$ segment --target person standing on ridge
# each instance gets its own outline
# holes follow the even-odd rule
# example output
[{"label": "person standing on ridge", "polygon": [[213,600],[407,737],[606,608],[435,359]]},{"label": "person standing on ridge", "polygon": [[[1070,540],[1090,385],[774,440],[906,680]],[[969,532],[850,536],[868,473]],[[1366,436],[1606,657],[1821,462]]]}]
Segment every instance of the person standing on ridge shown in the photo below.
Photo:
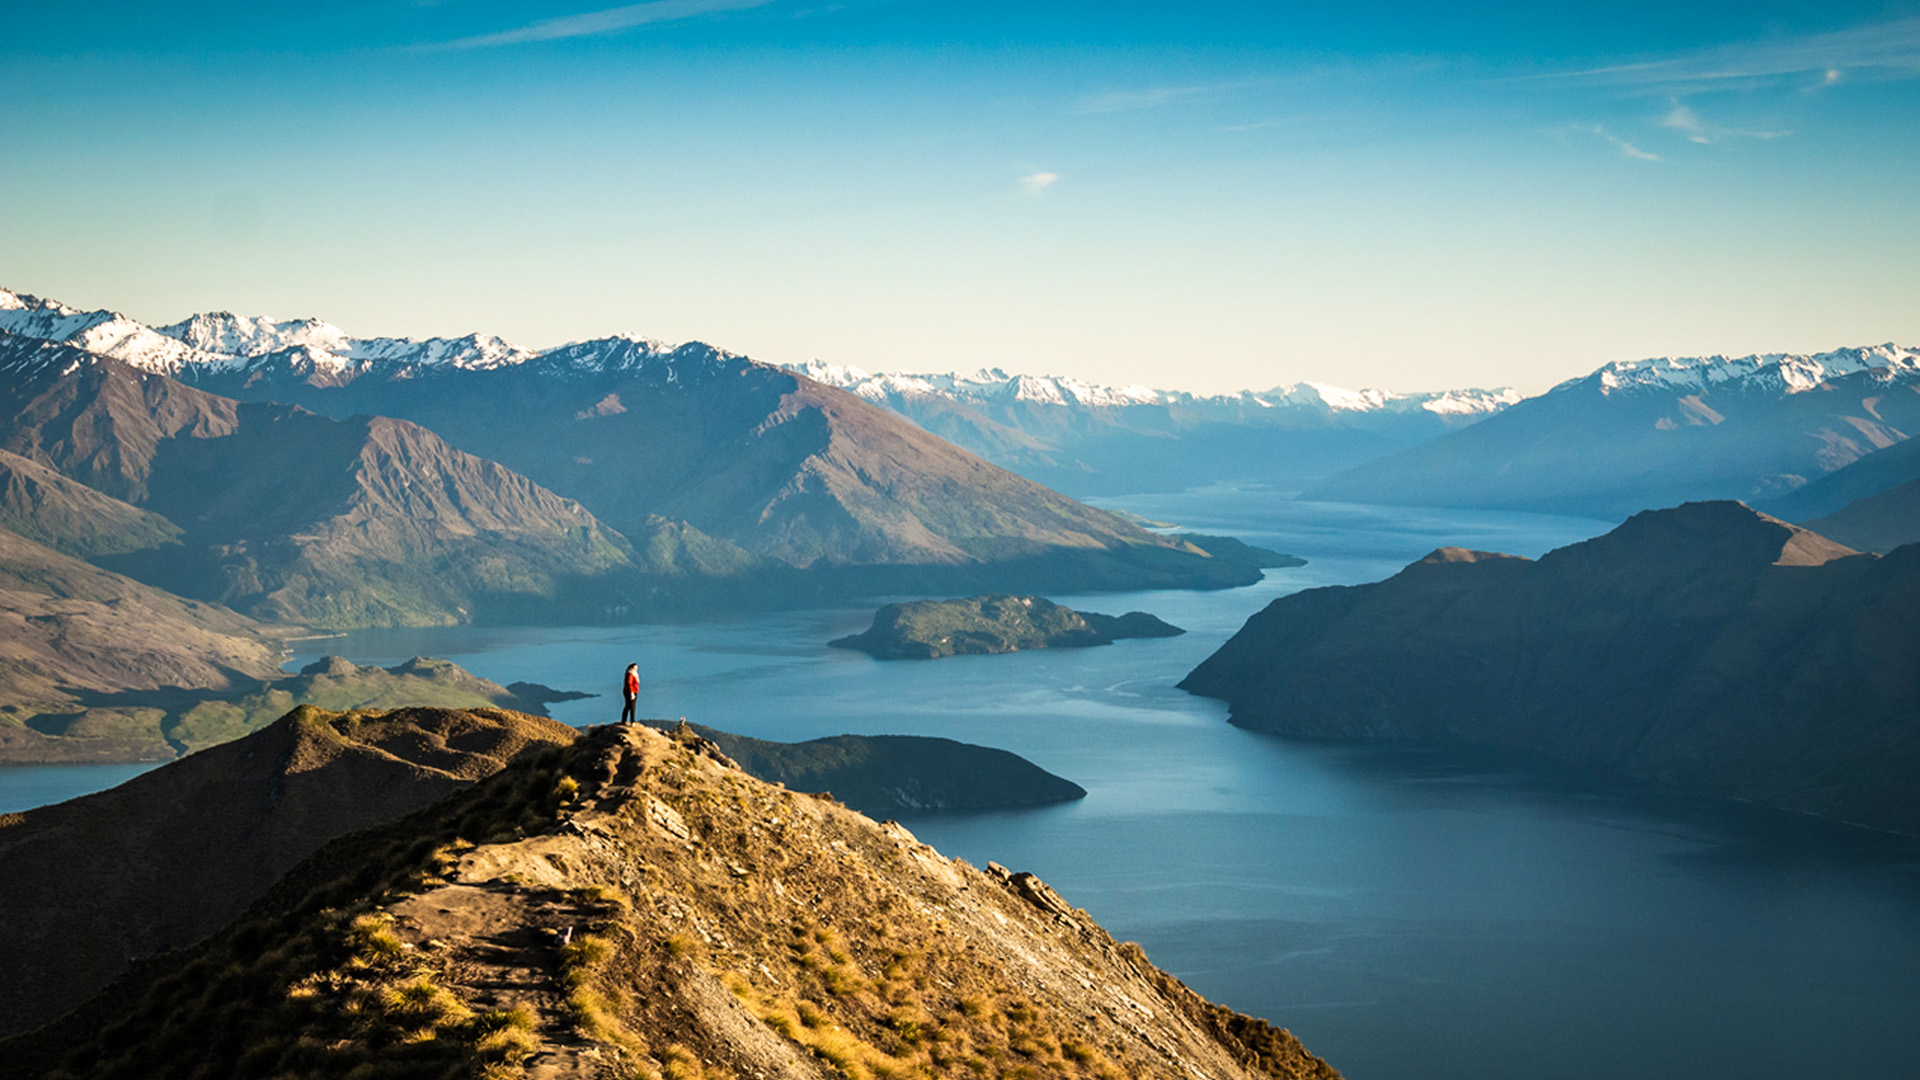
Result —
[{"label": "person standing on ridge", "polygon": [[627,667],[623,680],[623,690],[624,704],[621,723],[633,723],[636,719],[636,706],[639,686],[638,667],[636,662]]}]

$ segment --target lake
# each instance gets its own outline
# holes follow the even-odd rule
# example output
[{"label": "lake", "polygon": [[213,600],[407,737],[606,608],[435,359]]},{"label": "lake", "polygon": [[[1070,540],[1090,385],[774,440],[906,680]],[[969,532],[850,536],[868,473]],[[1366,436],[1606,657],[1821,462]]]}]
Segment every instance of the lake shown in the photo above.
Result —
[{"label": "lake", "polygon": [[[1552,516],[1297,503],[1256,489],[1227,487],[1101,503],[1301,555],[1311,561],[1242,590],[1053,597],[1095,611],[1146,610],[1190,631],[1185,636],[1093,648],[886,664],[824,644],[866,626],[872,606],[663,627],[372,631],[304,644],[296,665],[328,652],[388,665],[418,654],[447,657],[499,682],[526,680],[606,695],[553,706],[556,717],[577,725],[617,719],[619,676],[629,661],[643,671],[642,712],[784,741],[855,732],[941,735],[1011,749],[1087,788],[1086,800],[1036,811],[911,818],[909,827],[947,854],[1032,871],[1208,997],[1289,1028],[1354,1080],[1598,1078],[1638,1075],[1754,1080],[1807,1076],[1918,1077],[1920,1066],[1920,842],[1723,801],[1690,797],[1485,752],[1302,742],[1231,728],[1223,706],[1172,686],[1271,598],[1306,587],[1378,580],[1443,543],[1530,555],[1607,530],[1610,523]],[[74,792],[118,781],[75,773]],[[15,794],[0,774],[0,807]]]}]

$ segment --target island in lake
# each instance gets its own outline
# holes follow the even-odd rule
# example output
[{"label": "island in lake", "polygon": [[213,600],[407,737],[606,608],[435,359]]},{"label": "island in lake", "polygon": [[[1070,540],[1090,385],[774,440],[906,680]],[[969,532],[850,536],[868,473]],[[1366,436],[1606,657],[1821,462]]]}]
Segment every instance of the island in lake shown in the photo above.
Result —
[{"label": "island in lake", "polygon": [[1130,612],[1117,617],[1091,612],[1079,612],[1040,597],[996,594],[949,600],[924,600],[886,605],[878,610],[868,631],[831,641],[830,646],[862,651],[878,659],[932,659],[963,654],[991,654],[1036,649],[1106,645],[1123,638],[1172,637],[1186,632],[1144,612]]}]

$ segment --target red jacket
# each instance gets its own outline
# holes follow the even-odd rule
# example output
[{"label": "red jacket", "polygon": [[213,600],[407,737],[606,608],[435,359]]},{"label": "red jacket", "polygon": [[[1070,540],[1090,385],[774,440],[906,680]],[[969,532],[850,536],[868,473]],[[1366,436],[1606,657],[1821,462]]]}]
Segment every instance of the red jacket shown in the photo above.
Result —
[{"label": "red jacket", "polygon": [[625,676],[624,683],[624,688],[626,696],[631,697],[636,697],[638,689],[639,681],[638,675],[636,671],[628,671]]}]

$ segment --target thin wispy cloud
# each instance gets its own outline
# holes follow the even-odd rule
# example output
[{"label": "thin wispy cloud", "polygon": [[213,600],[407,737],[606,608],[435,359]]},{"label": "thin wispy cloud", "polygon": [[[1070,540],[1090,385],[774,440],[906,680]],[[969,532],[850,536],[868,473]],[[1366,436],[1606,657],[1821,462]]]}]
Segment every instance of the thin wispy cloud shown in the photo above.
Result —
[{"label": "thin wispy cloud", "polygon": [[1717,83],[1780,79],[1817,73],[1820,87],[1837,84],[1845,73],[1872,73],[1884,78],[1920,78],[1920,18],[1907,18],[1840,31],[1726,45],[1684,53],[1658,60],[1541,75],[1532,77],[1620,85],[1707,87]]},{"label": "thin wispy cloud", "polygon": [[1056,172],[1037,172],[1020,178],[1018,182],[1024,192],[1031,195],[1037,195],[1059,181],[1060,177]]},{"label": "thin wispy cloud", "polygon": [[1602,126],[1595,125],[1591,130],[1614,146],[1625,156],[1633,159],[1651,162],[1660,162],[1664,160],[1660,155],[1642,149],[1632,143],[1609,132]]},{"label": "thin wispy cloud", "polygon": [[1709,125],[1693,108],[1675,100],[1671,110],[1657,121],[1660,126],[1676,130],[1686,137],[1692,143],[1704,145],[1732,138],[1746,138],[1762,140],[1778,139],[1790,135],[1791,131],[1781,130],[1759,131],[1737,130]]},{"label": "thin wispy cloud", "polygon": [[747,9],[764,6],[773,0],[651,0],[646,2],[542,20],[513,29],[459,39],[444,43],[438,47],[458,49],[494,47],[602,35],[642,25],[681,20],[719,12]]},{"label": "thin wispy cloud", "polygon": [[1686,105],[1676,102],[1671,111],[1659,121],[1660,125],[1679,131],[1691,142],[1705,144],[1710,141],[1706,128],[1695,111]]},{"label": "thin wispy cloud", "polygon": [[1182,86],[1178,87],[1155,87],[1142,90],[1129,90],[1111,91],[1083,98],[1076,111],[1083,113],[1102,113],[1154,108],[1172,102],[1208,93],[1210,88],[1202,86]]},{"label": "thin wispy cloud", "polygon": [[1073,112],[1085,114],[1107,113],[1156,108],[1188,100],[1239,90],[1262,83],[1265,80],[1242,80],[1233,82],[1199,85],[1159,86],[1142,89],[1112,90],[1083,97]]}]

